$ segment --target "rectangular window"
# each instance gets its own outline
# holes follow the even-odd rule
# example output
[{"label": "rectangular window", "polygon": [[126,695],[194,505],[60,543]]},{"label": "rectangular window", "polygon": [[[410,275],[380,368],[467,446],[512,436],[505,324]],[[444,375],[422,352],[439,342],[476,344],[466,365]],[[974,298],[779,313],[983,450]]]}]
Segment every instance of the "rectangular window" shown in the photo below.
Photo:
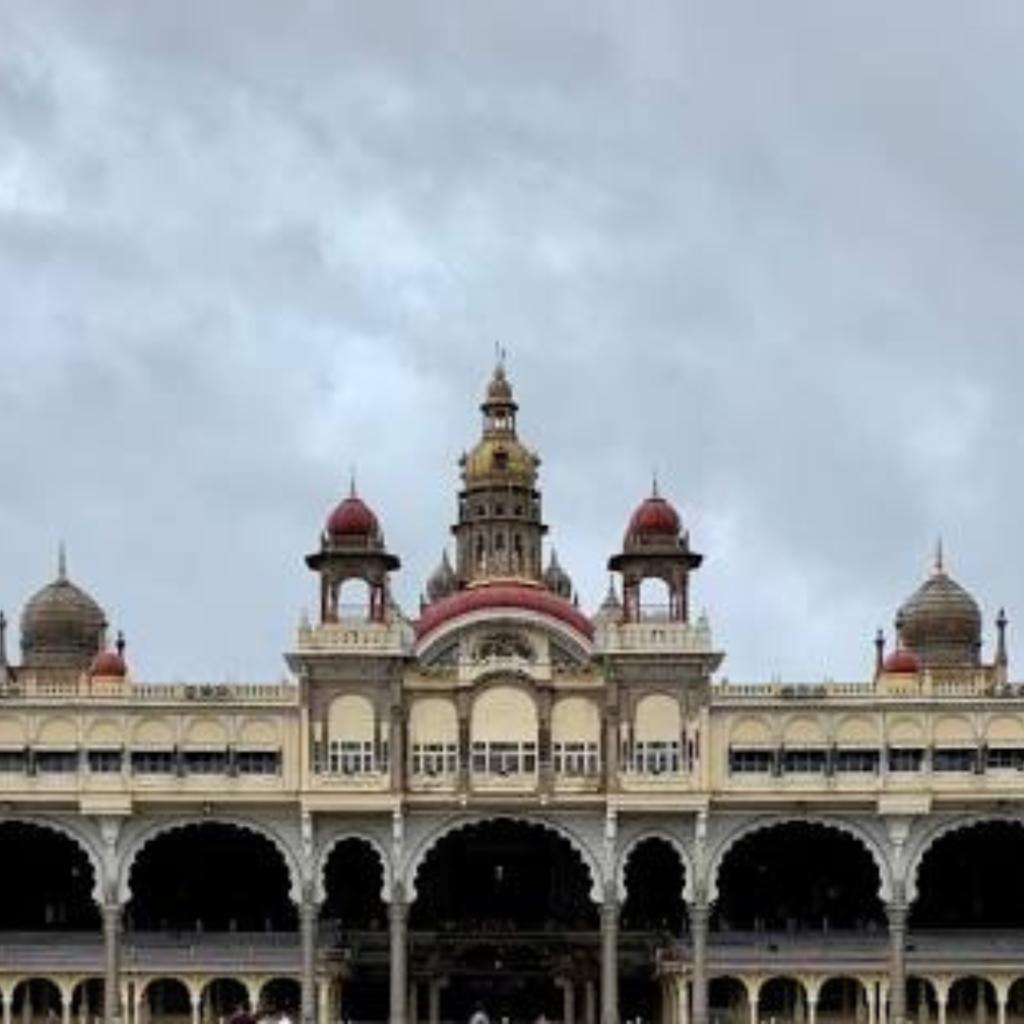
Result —
[{"label": "rectangular window", "polygon": [[456,744],[438,743],[427,743],[423,744],[414,744],[412,750],[412,774],[417,775],[424,775],[430,777],[455,774],[458,770],[458,748]]},{"label": "rectangular window", "polygon": [[977,762],[977,751],[972,748],[935,748],[932,753],[932,770],[938,772],[974,772]]},{"label": "rectangular window", "polygon": [[836,749],[834,757],[835,772],[846,773],[878,774],[880,765],[880,751],[871,749]]},{"label": "rectangular window", "polygon": [[596,775],[600,770],[600,766],[598,754],[598,746],[596,742],[568,742],[560,743],[556,742],[553,746],[553,768],[557,774],[580,777]]},{"label": "rectangular window", "polygon": [[771,750],[734,748],[729,750],[729,772],[735,774],[769,774],[772,770],[774,755]]},{"label": "rectangular window", "polygon": [[254,775],[276,775],[280,773],[280,751],[249,751],[241,750],[236,752],[235,759],[236,770],[239,774]]},{"label": "rectangular window", "polygon": [[153,751],[132,751],[131,756],[131,767],[133,773],[142,775],[163,774],[171,775],[175,773],[175,755],[173,751],[151,750]]},{"label": "rectangular window", "polygon": [[41,773],[77,773],[80,763],[78,751],[58,751],[44,750],[36,752],[35,757],[36,770]]},{"label": "rectangular window", "polygon": [[826,750],[817,748],[808,748],[806,749],[787,749],[783,751],[782,762],[783,773],[822,773],[826,772],[828,759]]},{"label": "rectangular window", "polygon": [[681,745],[679,741],[637,741],[633,746],[632,771],[641,773],[656,775],[681,772]]},{"label": "rectangular window", "polygon": [[990,748],[986,752],[986,765],[987,769],[1024,771],[1024,748]]},{"label": "rectangular window", "polygon": [[118,773],[122,770],[123,760],[123,751],[110,749],[112,750],[91,750],[87,752],[87,760],[88,770],[92,773]]},{"label": "rectangular window", "polygon": [[922,770],[924,755],[923,749],[917,748],[893,748],[889,750],[888,767],[890,772],[918,772]]},{"label": "rectangular window", "polygon": [[24,773],[27,767],[27,758],[24,750],[0,750],[0,772],[5,773]]},{"label": "rectangular window", "polygon": [[506,776],[516,774],[535,773],[537,768],[537,750],[535,742],[478,742],[473,743],[471,751],[471,764],[474,772]]},{"label": "rectangular window", "polygon": [[199,775],[222,774],[227,774],[228,768],[228,757],[226,751],[185,751],[183,755],[183,762],[186,773]]},{"label": "rectangular window", "polygon": [[377,773],[377,767],[374,755],[374,745],[372,741],[331,741],[329,745],[328,764],[328,773],[350,776]]}]

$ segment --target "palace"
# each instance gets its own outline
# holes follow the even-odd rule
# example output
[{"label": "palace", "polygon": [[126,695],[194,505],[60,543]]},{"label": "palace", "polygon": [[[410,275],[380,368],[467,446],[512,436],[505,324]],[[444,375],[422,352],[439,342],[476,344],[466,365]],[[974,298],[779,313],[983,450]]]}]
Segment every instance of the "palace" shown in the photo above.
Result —
[{"label": "palace", "polygon": [[537,456],[520,440],[514,392],[500,364],[485,389],[481,436],[462,460],[452,545],[429,580],[415,616],[397,607],[389,583],[400,566],[375,512],[353,489],[328,516],[306,564],[319,593],[316,619],[299,624],[284,684],[172,684],[134,678],[122,639],[109,643],[106,612],[59,566],[57,578],[28,600],[20,618],[20,659],[0,642],[0,1024],[63,1021],[214,1023],[241,1006],[299,1013],[304,1024],[388,1019],[394,1024],[466,1020],[480,1007],[494,1020],[608,1024],[639,1019],[670,1024],[1024,1022],[1024,691],[1008,677],[1005,615],[998,613],[987,645],[977,601],[950,577],[941,561],[897,611],[891,640],[879,634],[860,681],[821,684],[724,682],[708,619],[691,614],[691,585],[703,563],[675,507],[656,491],[638,503],[608,564],[614,583],[593,615],[579,608],[571,579],[546,542]]}]

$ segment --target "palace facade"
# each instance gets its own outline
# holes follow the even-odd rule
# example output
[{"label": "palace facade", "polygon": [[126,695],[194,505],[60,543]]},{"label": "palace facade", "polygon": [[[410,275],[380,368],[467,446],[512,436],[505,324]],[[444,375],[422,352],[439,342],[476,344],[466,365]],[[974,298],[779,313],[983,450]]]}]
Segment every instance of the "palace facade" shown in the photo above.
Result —
[{"label": "palace facade", "polygon": [[285,684],[167,684],[134,678],[122,640],[109,644],[106,612],[60,568],[56,579],[27,601],[20,619],[20,659],[0,640],[0,998],[3,1024],[48,1020],[213,1023],[240,1006],[301,1012],[302,1022],[467,1020],[477,1006],[497,1019],[596,1024],[641,1019],[665,1024],[928,1021],[1024,1021],[1024,693],[1008,676],[1003,613],[986,647],[980,606],[938,563],[897,612],[891,641],[879,634],[861,681],[822,684],[725,682],[708,620],[691,612],[691,586],[702,562],[675,507],[656,491],[638,504],[608,565],[614,582],[594,615],[579,608],[572,581],[546,542],[536,455],[520,441],[513,389],[500,365],[485,389],[481,436],[462,460],[452,548],[429,579],[417,615],[397,608],[389,584],[400,565],[373,510],[353,491],[331,512],[306,564],[318,589],[318,615],[298,627]]}]

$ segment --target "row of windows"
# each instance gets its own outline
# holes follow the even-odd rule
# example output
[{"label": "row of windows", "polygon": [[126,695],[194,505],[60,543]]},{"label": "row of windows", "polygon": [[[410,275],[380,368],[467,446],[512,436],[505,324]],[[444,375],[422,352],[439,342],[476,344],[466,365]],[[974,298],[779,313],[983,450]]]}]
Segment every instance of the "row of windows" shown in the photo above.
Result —
[{"label": "row of windows", "polygon": [[730,773],[854,773],[877,774],[884,762],[889,772],[919,772],[929,769],[934,772],[975,772],[981,770],[1009,770],[1024,771],[1024,748],[888,748],[884,753],[877,749],[831,749],[817,748],[774,750],[754,748],[730,748],[728,761]]},{"label": "row of windows", "polygon": [[[538,763],[537,744],[533,742],[476,742],[471,745],[470,765],[473,772],[506,775],[537,772]],[[386,747],[380,756],[376,755],[372,741],[331,741],[328,747],[327,769],[331,774],[352,775],[373,774],[386,769]],[[552,767],[557,774],[571,776],[597,775],[601,769],[597,742],[557,742],[552,746]],[[414,775],[437,776],[457,774],[459,767],[459,753],[456,743],[413,744],[411,755],[411,770]]]},{"label": "row of windows", "polygon": [[96,774],[121,773],[127,766],[133,774],[206,775],[218,774],[277,775],[281,771],[280,751],[183,751],[165,750],[125,751],[118,749],[88,750],[70,750],[0,750],[0,773],[73,774],[84,770]]}]

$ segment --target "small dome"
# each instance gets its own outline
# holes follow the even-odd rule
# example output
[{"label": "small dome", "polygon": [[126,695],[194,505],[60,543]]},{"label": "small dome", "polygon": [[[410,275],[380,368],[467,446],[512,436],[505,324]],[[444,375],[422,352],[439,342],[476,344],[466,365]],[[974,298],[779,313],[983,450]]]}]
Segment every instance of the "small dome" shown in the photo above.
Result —
[{"label": "small dome", "polygon": [[89,669],[89,675],[95,677],[105,677],[124,678],[127,674],[127,664],[122,655],[116,651],[105,650],[96,655]]},{"label": "small dome", "polygon": [[626,531],[625,543],[637,542],[644,543],[663,540],[672,543],[678,540],[682,527],[680,516],[672,504],[656,492],[643,501],[633,513]]},{"label": "small dome", "polygon": [[939,561],[932,574],[899,609],[896,622],[901,642],[926,664],[941,665],[956,665],[977,664],[981,643],[982,620],[979,606],[970,593],[948,575]]},{"label": "small dome", "polygon": [[107,620],[102,609],[92,597],[67,578],[62,559],[61,570],[57,579],[33,595],[25,605],[21,618],[23,660],[26,667],[85,669],[101,648]]},{"label": "small dome", "polygon": [[358,538],[379,540],[381,534],[379,522],[375,514],[353,490],[333,511],[327,520],[326,531],[332,538]]},{"label": "small dome", "polygon": [[503,367],[500,363],[496,368],[487,387],[485,404],[509,404],[513,402],[513,393],[511,385],[507,378]]},{"label": "small dome", "polygon": [[920,668],[919,659],[908,649],[900,647],[890,653],[885,659],[882,666],[882,672],[890,674],[916,674]]},{"label": "small dome", "polygon": [[452,566],[448,557],[447,551],[444,551],[440,563],[428,579],[426,590],[429,601],[434,602],[450,595],[457,590],[457,580]]}]

